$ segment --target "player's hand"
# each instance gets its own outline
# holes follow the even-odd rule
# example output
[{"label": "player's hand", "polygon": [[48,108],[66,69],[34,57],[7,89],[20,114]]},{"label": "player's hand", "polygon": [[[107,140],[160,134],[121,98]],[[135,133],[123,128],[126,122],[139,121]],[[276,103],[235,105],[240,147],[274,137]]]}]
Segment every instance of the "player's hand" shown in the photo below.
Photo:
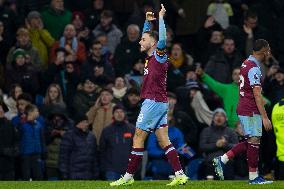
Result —
[{"label": "player's hand", "polygon": [[272,129],[272,125],[270,120],[267,118],[263,118],[262,122],[263,120],[263,125],[266,131],[268,131]]},{"label": "player's hand", "polygon": [[155,16],[153,12],[146,12],[146,19],[147,21],[151,21],[156,20]]},{"label": "player's hand", "polygon": [[198,76],[202,76],[204,73],[203,69],[201,67],[197,67],[195,71],[195,72]]},{"label": "player's hand", "polygon": [[165,16],[166,10],[163,4],[161,4],[161,9],[159,13],[159,18],[163,18]]}]

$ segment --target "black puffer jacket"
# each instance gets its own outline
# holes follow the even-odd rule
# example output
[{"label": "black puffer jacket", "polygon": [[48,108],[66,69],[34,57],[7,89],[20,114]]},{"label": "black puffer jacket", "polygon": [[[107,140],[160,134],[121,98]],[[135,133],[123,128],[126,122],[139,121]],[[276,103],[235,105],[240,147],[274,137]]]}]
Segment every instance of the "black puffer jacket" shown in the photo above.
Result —
[{"label": "black puffer jacket", "polygon": [[74,128],[66,132],[63,136],[60,147],[59,162],[59,169],[61,172],[63,179],[82,180],[88,180],[97,178],[99,171],[97,161],[97,150],[96,139],[94,135],[90,131],[84,132],[78,128]]},{"label": "black puffer jacket", "polygon": [[122,174],[126,170],[129,156],[132,146],[132,139],[134,135],[135,128],[131,125],[125,122],[115,122],[106,127],[102,132],[102,134],[100,140],[100,160],[102,172],[111,171]]}]

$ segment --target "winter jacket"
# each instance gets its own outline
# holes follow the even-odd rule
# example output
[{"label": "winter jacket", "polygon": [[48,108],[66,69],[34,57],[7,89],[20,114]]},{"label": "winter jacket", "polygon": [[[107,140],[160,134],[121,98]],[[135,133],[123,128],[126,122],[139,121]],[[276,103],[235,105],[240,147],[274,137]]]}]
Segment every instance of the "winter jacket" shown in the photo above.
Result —
[{"label": "winter jacket", "polygon": [[97,144],[99,144],[99,142],[102,130],[106,127],[112,122],[113,112],[113,107],[116,105],[112,103],[111,102],[107,108],[102,107],[96,108],[95,105],[92,107],[90,109],[87,113],[86,115],[87,115],[89,122],[90,123],[92,124],[92,131],[94,135],[95,135],[97,140]]},{"label": "winter jacket", "polygon": [[66,10],[59,12],[54,11],[51,7],[48,6],[44,8],[44,9],[41,13],[42,18],[45,28],[49,31],[51,35],[55,40],[59,39],[63,32],[65,27],[67,24],[71,23],[72,15],[70,11]]},{"label": "winter jacket", "polygon": [[[201,152],[203,152],[205,157],[205,161],[209,162],[213,160],[213,158],[217,157],[222,155],[229,150],[236,144],[238,143],[238,140],[237,135],[233,129],[227,127],[226,125],[222,126],[216,126],[212,124],[210,127],[204,128],[202,132],[201,132],[199,145]],[[220,148],[216,146],[217,139],[218,140],[222,138],[223,137],[226,139],[227,143],[225,146]]]},{"label": "winter jacket", "polygon": [[95,103],[98,97],[99,91],[99,86],[93,93],[89,94],[85,92],[82,90],[77,92],[74,97],[73,100],[73,106],[72,104],[74,111],[75,109],[75,113],[81,113],[83,114],[89,111],[89,110]]},{"label": "winter jacket", "polygon": [[19,66],[14,63],[13,63],[11,67],[6,70],[6,75],[7,75],[5,83],[5,87],[7,91],[10,89],[13,84],[20,84],[23,89],[23,91],[28,91],[33,95],[35,95],[37,93],[40,86],[39,85],[39,73],[35,67],[34,65],[26,63],[24,65],[20,66]]},{"label": "winter jacket", "polygon": [[36,120],[33,122],[27,122],[22,125],[19,129],[20,137],[20,154],[23,155],[41,154],[41,153],[45,152],[45,145],[44,132],[44,128],[42,124]]},{"label": "winter jacket", "polygon": [[75,128],[68,131],[64,134],[60,145],[59,164],[59,169],[63,175],[63,179],[87,180],[93,179],[97,177],[98,173],[97,155],[97,148],[96,139],[94,135],[90,131],[84,132],[77,128]]},{"label": "winter jacket", "polygon": [[19,134],[16,128],[12,125],[10,121],[9,121],[4,118],[0,118],[0,172],[1,174],[7,172],[13,171],[14,169],[14,157],[16,157],[19,153]]},{"label": "winter jacket", "polygon": [[234,82],[226,84],[222,83],[219,82],[213,79],[213,78],[206,73],[202,75],[201,80],[212,90],[220,97],[222,98],[224,106],[224,109],[227,115],[228,121],[228,126],[231,128],[235,128],[238,121],[238,117],[236,112],[236,108],[239,100],[239,89],[238,84]]},{"label": "winter jacket", "polygon": [[[223,50],[220,49],[216,54],[212,55],[206,65],[205,70],[206,73],[216,80],[223,83],[228,83],[232,82],[232,77],[231,77],[233,69],[237,67],[240,67],[242,63],[242,59],[239,53],[235,52],[229,58],[228,56],[224,54]],[[218,72],[215,71],[218,70]]]},{"label": "winter jacket", "polygon": [[118,173],[124,173],[127,167],[129,155],[132,148],[132,139],[134,135],[135,130],[134,126],[129,124],[125,122],[114,122],[102,130],[99,147],[100,149],[100,155],[101,171],[104,172],[110,171]]},{"label": "winter jacket", "polygon": [[138,40],[133,42],[129,41],[127,37],[126,39],[122,40],[122,41],[117,47],[114,56],[114,60],[116,61],[114,65],[115,67],[116,75],[123,76],[131,71],[134,64],[138,59],[143,59],[144,57],[142,53],[140,51],[140,47],[139,42]]},{"label": "winter jacket", "polygon": [[41,58],[42,66],[42,68],[46,69],[48,64],[48,59],[49,49],[53,44],[55,41],[54,39],[46,29],[29,29],[29,36],[34,48],[35,48],[38,50],[40,58]]}]

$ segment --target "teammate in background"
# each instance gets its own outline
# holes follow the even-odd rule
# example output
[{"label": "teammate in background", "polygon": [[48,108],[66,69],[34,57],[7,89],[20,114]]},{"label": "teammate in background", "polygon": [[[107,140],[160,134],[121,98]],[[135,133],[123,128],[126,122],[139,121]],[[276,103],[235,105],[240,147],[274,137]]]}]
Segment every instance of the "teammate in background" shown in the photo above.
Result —
[{"label": "teammate in background", "polygon": [[141,98],[144,99],[136,124],[136,129],[133,141],[133,146],[128,165],[125,175],[117,181],[110,183],[111,186],[128,185],[133,184],[134,182],[133,176],[139,165],[142,159],[144,150],[144,142],[150,132],[155,132],[160,146],[164,149],[165,154],[175,173],[175,178],[167,185],[172,186],[185,184],[188,180],[187,176],[184,173],[180,164],[177,152],[171,143],[168,136],[167,116],[168,106],[166,89],[168,64],[166,50],[166,30],[163,17],[167,11],[161,3],[161,9],[159,13],[159,36],[153,31],[151,31],[151,21],[157,20],[156,19],[153,12],[146,12],[146,19],[143,30],[142,37],[139,43],[141,46],[141,52],[145,51],[148,55],[145,63],[143,84],[141,90]]},{"label": "teammate in background", "polygon": [[247,159],[249,170],[249,184],[269,184],[273,181],[267,181],[262,177],[258,173],[259,148],[260,144],[260,138],[262,135],[262,122],[266,131],[271,130],[272,126],[264,108],[264,101],[261,94],[262,89],[261,86],[262,77],[260,69],[260,62],[267,63],[270,56],[271,56],[270,47],[267,41],[262,39],[255,40],[253,47],[253,55],[249,56],[249,58],[244,61],[241,67],[240,73],[239,88],[239,101],[237,109],[237,113],[244,132],[245,136],[247,140],[238,144],[222,156],[213,159],[213,162],[217,176],[222,180],[224,179],[223,172],[223,168],[226,163],[237,155],[247,152]]}]

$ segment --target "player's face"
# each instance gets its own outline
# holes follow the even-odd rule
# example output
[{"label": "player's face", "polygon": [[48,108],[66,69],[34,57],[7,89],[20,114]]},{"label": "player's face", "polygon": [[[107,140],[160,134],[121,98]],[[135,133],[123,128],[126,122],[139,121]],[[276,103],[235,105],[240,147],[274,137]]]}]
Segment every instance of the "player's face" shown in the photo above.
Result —
[{"label": "player's face", "polygon": [[263,48],[263,61],[265,64],[269,64],[269,58],[271,58],[271,50],[269,46],[265,48]]},{"label": "player's face", "polygon": [[116,122],[117,121],[123,121],[125,118],[125,114],[123,110],[122,109],[119,109],[115,110],[113,115]]},{"label": "player's face", "polygon": [[139,43],[141,47],[141,49],[140,47],[141,52],[146,52],[150,50],[150,49],[153,45],[153,40],[148,33],[144,33],[142,36],[142,37]]},{"label": "player's face", "polygon": [[216,126],[223,126],[225,124],[226,120],[226,118],[224,114],[222,113],[216,113],[213,119],[215,127]]},{"label": "player's face", "polygon": [[238,83],[240,74],[240,69],[234,69],[232,74],[232,78],[233,82]]}]

